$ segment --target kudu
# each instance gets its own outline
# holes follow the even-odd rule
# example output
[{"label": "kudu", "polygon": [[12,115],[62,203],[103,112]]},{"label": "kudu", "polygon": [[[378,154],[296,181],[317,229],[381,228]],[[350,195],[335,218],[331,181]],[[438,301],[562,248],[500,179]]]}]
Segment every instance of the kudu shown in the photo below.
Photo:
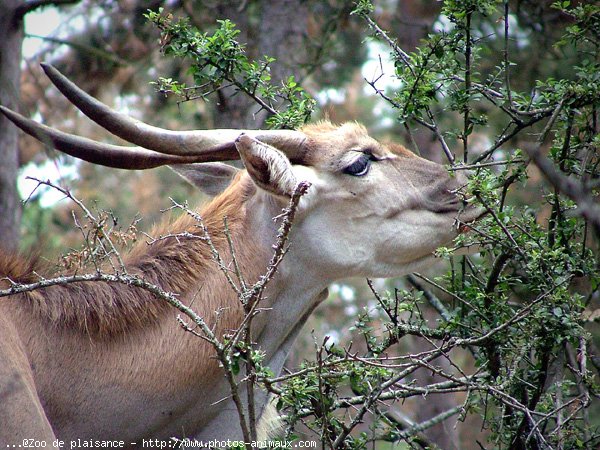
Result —
[{"label": "kudu", "polygon": [[[169,165],[198,187],[217,196],[200,212],[218,250],[228,255],[222,219],[226,215],[238,262],[247,280],[254,283],[268,264],[277,230],[273,218],[281,213],[298,181],[312,184],[298,204],[289,251],[264,293],[264,311],[255,318],[254,341],[266,354],[265,363],[278,374],[304,322],[326,295],[329,284],[346,277],[391,277],[413,272],[433,258],[433,252],[459,234],[457,216],[463,224],[475,221],[482,211],[465,207],[457,193],[465,179],[449,176],[443,166],[423,159],[398,145],[380,143],[370,137],[362,126],[352,123],[337,126],[327,123],[306,126],[298,131],[221,130],[173,132],[147,125],[112,110],[85,93],[51,66],[43,66],[48,76],[70,101],[101,127],[137,146],[108,145],[54,130],[2,108],[3,114],[28,133],[59,150],[92,163],[133,170]],[[232,401],[219,401],[228,397],[228,387],[208,343],[182,331],[174,319],[176,311],[143,289],[118,284],[87,282],[49,287],[0,299],[0,447],[21,443],[23,439],[122,439],[129,445],[143,438],[195,437],[199,439],[240,437],[239,420]],[[218,334],[236,328],[244,317],[238,299],[213,261],[204,240],[163,239],[150,246],[141,242],[123,257],[128,270],[176,294],[186,305],[190,303]],[[27,260],[1,256],[0,289],[10,287],[9,281],[25,283],[37,280]],[[186,215],[156,230],[154,234],[197,232],[194,220]],[[216,161],[242,159],[245,171]],[[260,394],[258,410],[263,411],[268,399]]]}]

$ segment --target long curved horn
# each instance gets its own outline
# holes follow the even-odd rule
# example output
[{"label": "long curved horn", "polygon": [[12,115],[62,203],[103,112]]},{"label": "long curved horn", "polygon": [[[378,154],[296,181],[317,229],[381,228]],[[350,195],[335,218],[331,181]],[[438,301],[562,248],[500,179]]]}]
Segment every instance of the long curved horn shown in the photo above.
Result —
[{"label": "long curved horn", "polygon": [[174,164],[213,161],[221,161],[235,159],[238,154],[233,145],[210,154],[203,154],[199,156],[182,156],[166,155],[140,147],[120,146],[97,142],[86,138],[65,133],[38,123],[0,105],[0,112],[24,131],[42,142],[70,155],[86,161],[110,167],[126,169],[147,169],[169,164]]},{"label": "long curved horn", "polygon": [[[227,129],[211,130],[177,131],[166,130],[146,124],[114,110],[100,102],[82,90],[51,65],[47,64],[42,64],[43,69],[56,87],[78,108],[92,120],[113,134],[136,145],[164,154],[183,156],[195,155],[225,148],[229,149],[235,140],[242,132],[283,151],[291,160],[302,160],[303,146],[306,137],[302,132],[290,130],[233,130]],[[240,159],[238,156],[228,159]]]}]

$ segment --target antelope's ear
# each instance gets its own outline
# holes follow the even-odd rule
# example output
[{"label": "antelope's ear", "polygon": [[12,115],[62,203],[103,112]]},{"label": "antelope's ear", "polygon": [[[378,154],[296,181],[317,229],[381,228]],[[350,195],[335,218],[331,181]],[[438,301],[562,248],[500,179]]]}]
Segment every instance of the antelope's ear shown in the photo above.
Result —
[{"label": "antelope's ear", "polygon": [[250,137],[242,133],[235,142],[236,147],[249,174],[257,186],[275,195],[288,197],[292,195],[297,183],[296,178],[292,170],[292,166],[289,160],[282,152],[275,148]]},{"label": "antelope's ear", "polygon": [[225,190],[229,185],[239,170],[234,167],[223,163],[214,162],[212,163],[178,164],[170,166],[174,171],[191,184],[205,194],[212,196],[216,196]]}]

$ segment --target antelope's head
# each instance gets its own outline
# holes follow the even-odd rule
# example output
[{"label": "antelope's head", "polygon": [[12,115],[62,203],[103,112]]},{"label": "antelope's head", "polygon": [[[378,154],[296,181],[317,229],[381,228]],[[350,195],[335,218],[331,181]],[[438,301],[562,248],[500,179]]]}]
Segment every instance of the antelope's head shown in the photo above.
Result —
[{"label": "antelope's head", "polygon": [[[308,263],[318,266],[326,278],[333,280],[349,276],[388,277],[412,272],[440,246],[447,244],[458,234],[458,221],[466,223],[476,220],[483,211],[473,207],[465,208],[459,192],[466,182],[462,175],[450,176],[444,167],[416,156],[401,146],[380,143],[369,136],[364,127],[354,123],[337,126],[327,123],[306,126],[299,131],[213,130],[174,132],[150,126],[110,109],[81,90],[51,66],[43,65],[47,75],[68,99],[96,123],[136,146],[118,146],[101,143],[55,130],[25,118],[3,107],[0,111],[27,133],[63,152],[96,164],[125,169],[146,169],[168,164],[198,187],[211,194],[216,194],[232,181],[253,183],[255,187],[250,201],[258,205],[272,205],[274,211],[285,204],[299,181],[311,182],[309,192],[301,199],[294,228],[296,253]],[[242,159],[246,171],[240,177],[233,177],[238,170],[219,161]]]}]

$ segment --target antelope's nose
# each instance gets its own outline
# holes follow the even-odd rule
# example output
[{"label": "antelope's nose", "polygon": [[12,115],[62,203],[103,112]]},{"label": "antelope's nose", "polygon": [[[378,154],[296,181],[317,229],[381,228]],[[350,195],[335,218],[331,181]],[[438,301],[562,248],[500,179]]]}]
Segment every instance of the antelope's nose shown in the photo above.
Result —
[{"label": "antelope's nose", "polygon": [[463,192],[468,180],[466,175],[459,172],[454,175],[449,175],[447,171],[443,168],[443,172],[441,171],[432,178],[430,187],[426,191],[426,207],[433,212],[440,213],[448,213],[460,211],[465,205]]}]

